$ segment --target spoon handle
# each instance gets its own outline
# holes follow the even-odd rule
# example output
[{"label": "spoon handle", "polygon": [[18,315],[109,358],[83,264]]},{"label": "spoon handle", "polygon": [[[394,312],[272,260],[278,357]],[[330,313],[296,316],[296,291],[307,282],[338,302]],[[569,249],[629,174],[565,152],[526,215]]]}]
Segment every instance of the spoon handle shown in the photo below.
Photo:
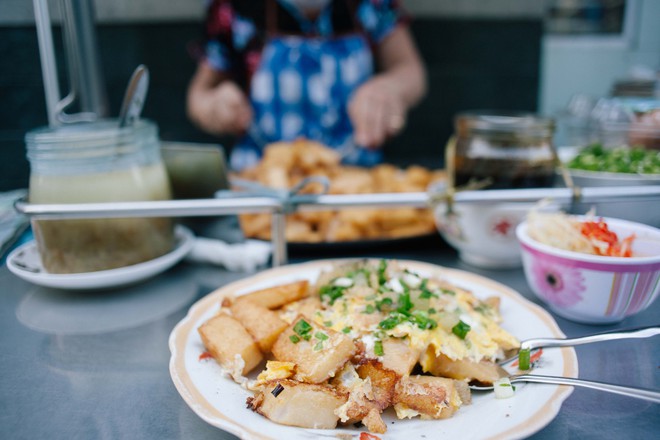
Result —
[{"label": "spoon handle", "polygon": [[660,392],[647,389],[630,387],[580,379],[563,377],[535,375],[530,375],[525,374],[510,377],[511,383],[520,382],[529,382],[551,384],[577,386],[623,395],[630,397],[637,398],[657,403],[660,403]]},{"label": "spoon handle", "polygon": [[144,65],[139,65],[133,73],[127,87],[120,111],[119,120],[119,128],[130,125],[139,118],[143,108],[147,93],[149,84],[149,69]]},{"label": "spoon handle", "polygon": [[660,326],[651,326],[647,327],[643,327],[626,330],[618,330],[596,334],[573,338],[562,339],[544,338],[529,339],[525,341],[521,342],[521,349],[533,349],[542,347],[546,348],[551,347],[564,347],[581,345],[596,342],[624,339],[641,338],[646,338],[660,334]]}]

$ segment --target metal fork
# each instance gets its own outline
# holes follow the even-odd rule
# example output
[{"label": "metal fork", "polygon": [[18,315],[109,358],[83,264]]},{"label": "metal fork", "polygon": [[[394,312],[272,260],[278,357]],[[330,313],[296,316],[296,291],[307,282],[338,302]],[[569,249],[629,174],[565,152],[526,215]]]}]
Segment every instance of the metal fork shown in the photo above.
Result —
[{"label": "metal fork", "polygon": [[[565,347],[575,346],[598,342],[622,339],[647,338],[660,334],[660,326],[649,326],[623,330],[617,330],[578,337],[561,339],[555,338],[535,338],[522,341],[519,350],[533,350],[538,348]],[[518,353],[506,359],[499,362],[500,365],[504,365],[518,358]]]},{"label": "metal fork", "polygon": [[[608,392],[658,403],[660,403],[660,392],[643,388],[630,387],[618,385],[595,381],[591,381],[574,378],[525,374],[520,375],[514,375],[509,377],[511,383],[524,382],[529,382],[547,384],[565,385],[583,387]],[[469,385],[470,389],[476,391],[489,391],[494,389],[494,385]]]}]

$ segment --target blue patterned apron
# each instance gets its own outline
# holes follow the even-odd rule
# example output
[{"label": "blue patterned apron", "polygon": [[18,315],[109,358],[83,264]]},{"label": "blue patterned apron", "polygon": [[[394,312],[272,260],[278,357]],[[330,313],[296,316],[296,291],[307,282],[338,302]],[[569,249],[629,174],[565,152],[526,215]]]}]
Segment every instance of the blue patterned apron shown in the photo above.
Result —
[{"label": "blue patterned apron", "polygon": [[254,114],[253,122],[248,132],[232,150],[231,167],[237,171],[257,164],[265,144],[280,141],[291,141],[302,137],[318,141],[337,150],[341,155],[344,163],[366,166],[374,165],[382,160],[382,151],[370,150],[355,145],[353,138],[353,128],[347,112],[347,106],[355,90],[373,75],[373,62],[370,47],[365,37],[358,33],[339,36],[329,36],[332,32],[330,20],[332,4],[329,4],[314,22],[299,16],[299,11],[290,9],[291,13],[298,17],[304,32],[312,27],[320,35],[315,37],[280,35],[271,32],[263,50],[260,64],[252,79],[250,90],[250,98]]}]

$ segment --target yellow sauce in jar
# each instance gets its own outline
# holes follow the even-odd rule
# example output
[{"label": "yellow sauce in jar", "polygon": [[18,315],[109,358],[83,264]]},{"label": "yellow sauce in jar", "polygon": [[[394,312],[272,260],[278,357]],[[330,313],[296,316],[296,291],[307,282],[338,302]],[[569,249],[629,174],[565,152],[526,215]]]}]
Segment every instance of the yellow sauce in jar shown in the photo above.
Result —
[{"label": "yellow sauce in jar", "polygon": [[[51,273],[80,273],[111,269],[147,261],[167,253],[174,247],[173,220],[166,218],[107,218],[103,219],[33,220],[32,225],[44,269]],[[71,166],[71,160],[59,164],[50,157],[47,167],[34,166],[30,177],[29,202],[37,204],[65,204],[72,203],[169,200],[171,196],[170,185],[165,167],[160,159],[159,151],[151,152],[147,161],[141,156],[143,148],[153,149],[153,139],[142,145],[139,137],[133,153],[121,153],[122,159],[112,164],[118,155],[110,153],[89,159],[103,166],[90,166],[88,159],[90,143],[75,151],[74,158],[84,157],[80,164]],[[70,158],[72,153],[69,147],[65,156]],[[153,131],[144,135],[153,138]],[[131,161],[131,154],[136,154],[135,161]],[[32,156],[31,164],[36,160]]]}]

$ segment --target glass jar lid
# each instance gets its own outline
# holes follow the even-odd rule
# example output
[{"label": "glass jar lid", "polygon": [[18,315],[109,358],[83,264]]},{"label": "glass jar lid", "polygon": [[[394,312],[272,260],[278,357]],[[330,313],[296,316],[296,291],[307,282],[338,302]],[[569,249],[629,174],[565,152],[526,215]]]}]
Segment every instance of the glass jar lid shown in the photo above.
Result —
[{"label": "glass jar lid", "polygon": [[91,167],[108,169],[151,163],[160,160],[160,153],[157,127],[153,122],[142,119],[132,125],[120,128],[117,120],[110,119],[91,122],[68,124],[56,127],[44,127],[35,129],[27,133],[25,137],[27,155],[33,171],[46,172],[85,170]]},{"label": "glass jar lid", "polygon": [[472,111],[460,113],[455,117],[455,128],[458,135],[463,136],[480,135],[501,136],[522,135],[538,137],[550,137],[553,135],[555,123],[552,118],[541,117],[532,113],[497,111]]}]

